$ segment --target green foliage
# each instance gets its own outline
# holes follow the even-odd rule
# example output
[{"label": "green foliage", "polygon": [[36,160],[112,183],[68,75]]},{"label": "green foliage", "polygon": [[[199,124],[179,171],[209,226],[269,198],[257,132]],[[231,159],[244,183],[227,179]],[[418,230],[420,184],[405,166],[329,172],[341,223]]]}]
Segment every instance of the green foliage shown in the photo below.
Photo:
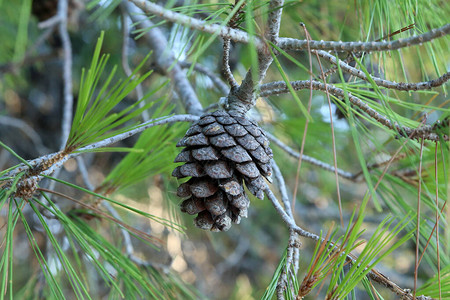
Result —
[{"label": "green foliage", "polygon": [[97,142],[130,130],[137,125],[130,125],[117,129],[120,126],[140,115],[143,111],[151,107],[154,102],[150,102],[138,108],[140,102],[141,103],[158,90],[153,90],[138,101],[119,112],[112,111],[118,104],[122,100],[151,74],[151,71],[146,73],[142,76],[138,76],[138,72],[144,64],[148,57],[144,59],[131,75],[124,81],[119,80],[111,88],[110,85],[116,71],[116,67],[113,68],[108,77],[96,96],[94,95],[108,60],[108,55],[100,55],[104,34],[102,33],[98,41],[94,52],[90,69],[86,72],[82,72],[79,96],[77,103],[77,108],[74,116],[70,134],[65,148],[73,150]]},{"label": "green foliage", "polygon": [[[116,190],[125,188],[131,185],[138,183],[143,179],[159,174],[166,174],[172,171],[172,165],[173,159],[176,155],[176,149],[173,145],[176,139],[184,133],[186,128],[185,124],[175,124],[170,126],[166,125],[150,128],[143,132],[135,144],[133,149],[141,151],[133,151],[123,158],[120,162],[109,174],[105,179],[102,185],[103,190],[113,189]],[[167,115],[175,107],[169,106],[164,101],[154,113],[154,118]]]}]

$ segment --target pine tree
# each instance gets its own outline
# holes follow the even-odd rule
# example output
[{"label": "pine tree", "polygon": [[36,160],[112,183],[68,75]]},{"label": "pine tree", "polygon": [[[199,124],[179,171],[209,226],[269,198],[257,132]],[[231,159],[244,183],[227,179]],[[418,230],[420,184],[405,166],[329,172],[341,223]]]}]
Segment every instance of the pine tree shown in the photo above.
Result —
[{"label": "pine tree", "polygon": [[397,299],[450,299],[450,233],[448,225],[449,108],[447,94],[450,24],[446,24],[450,5],[441,1],[282,1],[151,2],[146,0],[38,1],[2,1],[0,57],[0,217],[0,298],[98,299],[106,297],[132,299],[240,299],[247,297],[270,299]]}]

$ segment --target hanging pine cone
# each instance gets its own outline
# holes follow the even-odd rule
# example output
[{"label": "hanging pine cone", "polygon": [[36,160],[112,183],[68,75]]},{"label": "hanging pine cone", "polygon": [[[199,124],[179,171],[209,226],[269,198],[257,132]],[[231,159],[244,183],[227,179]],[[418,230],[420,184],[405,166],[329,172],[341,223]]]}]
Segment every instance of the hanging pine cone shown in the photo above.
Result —
[{"label": "hanging pine cone", "polygon": [[271,170],[270,161],[272,154],[267,137],[255,122],[247,119],[244,115],[231,111],[218,110],[212,113],[203,115],[198,122],[194,123],[187,131],[185,137],[178,142],[177,147],[185,147],[180,154],[176,157],[175,162],[184,162],[184,164],[175,168],[172,174],[176,178],[192,177],[186,182],[178,186],[177,195],[183,198],[188,198],[181,203],[181,211],[193,215],[198,214],[194,221],[196,226],[202,229],[214,231],[227,231],[233,222],[239,224],[241,217],[247,217],[247,209],[250,202],[244,191],[243,182],[251,193],[261,200],[265,197],[263,191],[265,184],[262,176],[271,181]]}]

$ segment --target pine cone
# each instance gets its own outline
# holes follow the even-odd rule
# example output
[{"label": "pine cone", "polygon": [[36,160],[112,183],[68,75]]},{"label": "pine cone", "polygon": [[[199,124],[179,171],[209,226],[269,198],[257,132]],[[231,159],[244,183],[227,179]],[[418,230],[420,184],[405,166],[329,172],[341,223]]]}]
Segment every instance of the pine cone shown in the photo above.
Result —
[{"label": "pine cone", "polygon": [[247,209],[250,202],[244,191],[243,182],[251,193],[261,200],[265,197],[263,191],[265,184],[262,175],[271,182],[271,170],[270,161],[272,154],[267,137],[255,122],[248,120],[245,116],[234,111],[228,112],[221,110],[204,115],[188,129],[185,136],[178,142],[177,147],[185,147],[180,154],[176,157],[175,162],[184,162],[184,164],[175,168],[171,175],[178,178],[191,177],[187,182],[183,183],[178,187],[177,196],[184,198],[188,198],[181,203],[181,211],[193,215],[198,214],[194,221],[196,226],[202,229],[214,231],[227,231],[233,222],[239,224],[241,217],[247,217]]}]

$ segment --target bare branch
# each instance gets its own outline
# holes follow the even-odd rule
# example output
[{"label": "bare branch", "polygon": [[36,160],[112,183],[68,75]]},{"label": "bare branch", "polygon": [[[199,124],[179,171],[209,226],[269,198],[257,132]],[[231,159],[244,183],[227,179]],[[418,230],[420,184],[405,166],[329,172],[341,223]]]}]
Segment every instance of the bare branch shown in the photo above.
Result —
[{"label": "bare branch", "polygon": [[[351,103],[369,115],[372,119],[386,127],[393,130],[403,137],[410,137],[414,139],[421,138],[433,141],[439,141],[440,137],[438,134],[433,132],[433,126],[425,125],[416,129],[405,126],[401,126],[395,122],[393,123],[390,119],[374,110],[364,102],[349,93],[347,93],[348,98]],[[279,81],[262,85],[261,88],[262,91],[260,95],[264,97],[275,94],[290,93],[284,81]],[[296,81],[290,83],[295,90],[298,90],[310,88],[310,80],[305,80],[303,81]],[[341,98],[345,98],[345,91],[332,85],[327,85],[329,92],[335,96]],[[324,84],[313,80],[312,85],[312,89],[325,91],[326,89]],[[444,141],[449,141],[449,136],[444,134],[442,137]]]},{"label": "bare branch", "polygon": [[[131,2],[123,0],[122,4],[128,11],[134,23],[138,23],[142,28],[152,28],[144,35],[153,51],[156,64],[164,71],[174,84],[174,87],[186,110],[189,114],[200,115],[203,113],[203,108],[194,90],[188,80],[185,74],[176,61],[174,56],[167,44],[167,41],[164,35],[159,28],[154,26],[154,24],[142,15],[142,11],[138,7],[142,9],[148,4],[152,7],[155,6],[166,11],[166,9],[164,9],[155,4],[148,2],[132,0]],[[144,10],[146,13],[151,11]],[[132,1],[135,5],[131,4]]]},{"label": "bare branch", "polygon": [[[277,138],[273,135],[267,132],[266,131],[266,136],[275,144],[278,146],[287,153],[293,157],[299,160],[300,154],[293,149],[282,142]],[[304,161],[311,164],[319,167],[327,171],[335,173],[335,168],[331,165],[330,165],[312,157],[303,154],[302,159]],[[338,168],[337,171],[338,175],[349,180],[350,180],[354,181],[354,177],[355,175],[351,173]]]},{"label": "bare branch", "polygon": [[[230,105],[230,109],[239,111],[245,113],[256,104],[256,96],[257,88],[266,75],[267,71],[273,60],[273,59],[270,51],[264,40],[263,45],[265,47],[259,48],[258,57],[258,74],[253,74],[254,70],[250,69],[247,73],[239,88],[236,92],[232,91],[228,97],[228,104]],[[281,19],[282,7],[285,0],[271,0],[269,4],[269,14],[266,32],[265,36],[265,40],[269,41],[275,44],[277,44]],[[255,39],[255,46],[257,43]]]},{"label": "bare branch", "polygon": [[[227,95],[228,94],[230,89],[225,82],[223,82],[221,78],[219,78],[216,74],[197,62],[197,63],[194,64],[193,69],[198,72],[203,74],[209,77],[214,84],[220,91],[223,95]],[[192,63],[184,61],[180,61],[179,64],[182,68],[190,68],[192,65]],[[209,109],[205,108],[204,110],[205,112]]]},{"label": "bare branch", "polygon": [[[429,89],[440,86],[447,82],[450,78],[450,72],[447,72],[438,78],[430,81],[414,83],[398,83],[371,76],[371,79],[379,86],[385,87],[387,88],[406,91],[413,90],[422,90]],[[339,66],[345,71],[353,75],[366,81],[369,81],[365,73],[349,65],[343,61],[339,59]],[[328,60],[334,64],[338,63],[336,57],[332,55],[325,51],[319,50],[315,51],[318,55]]]},{"label": "bare branch", "polygon": [[[351,52],[374,51],[385,51],[398,49],[430,41],[437,38],[444,36],[450,33],[450,23],[439,28],[433,29],[423,34],[393,41],[383,42],[346,42],[324,41],[310,41],[310,48],[320,50],[351,51]],[[194,29],[224,37],[230,37],[231,40],[238,42],[247,43],[251,40],[246,32],[239,30],[233,29],[216,24],[209,24],[205,21],[190,17],[171,11],[151,2],[144,0],[128,0],[149,14],[156,15],[166,20]],[[281,37],[276,40],[278,46],[285,50],[303,50],[307,48],[307,41]],[[254,44],[258,50],[262,51],[267,48],[264,42],[261,38],[255,37],[253,40]],[[280,1],[276,1],[272,3],[277,3]]]},{"label": "bare branch", "polygon": [[239,85],[235,79],[231,71],[229,63],[230,47],[230,38],[226,37],[224,37],[223,42],[223,54],[222,67],[222,71],[228,83],[232,89],[235,89],[239,87]]},{"label": "bare branch", "polygon": [[[127,132],[111,137],[107,139],[87,146],[79,149],[74,149],[78,152],[67,154],[60,152],[52,153],[29,161],[29,163],[33,169],[29,170],[28,165],[20,164],[14,169],[9,172],[2,177],[12,177],[23,171],[30,171],[34,174],[50,175],[57,169],[61,167],[64,162],[71,158],[79,156],[84,151],[105,147],[141,132],[151,127],[172,123],[181,122],[196,122],[200,117],[193,115],[175,115],[167,118],[165,117],[156,119],[152,119],[142,124],[138,127]],[[45,166],[47,166],[43,173],[41,166]]]},{"label": "bare branch", "polygon": [[[194,18],[178,13],[172,11],[149,1],[143,0],[128,0],[148,14],[160,17],[168,21],[182,25],[189,28],[212,34],[216,34],[221,37],[228,37],[232,40],[237,42],[248,43],[250,42],[250,38],[246,32],[217,24],[208,24],[208,22]],[[265,48],[264,42],[260,39],[255,37],[254,40],[255,46],[259,49]]]},{"label": "bare branch", "polygon": [[63,61],[64,98],[63,112],[62,123],[62,127],[61,144],[60,149],[64,148],[69,135],[71,126],[73,111],[72,79],[72,53],[71,42],[68,33],[67,28],[68,6],[68,0],[59,0],[58,3],[59,29],[59,32],[62,42],[64,63]]},{"label": "bare branch", "polygon": [[[329,50],[349,52],[358,52],[385,51],[394,50],[427,42],[437,38],[450,34],[450,24],[447,24],[439,28],[433,29],[423,34],[392,41],[376,42],[346,42],[338,41],[340,42],[332,41],[310,41],[310,48],[320,50]],[[284,50],[305,50],[307,47],[307,41],[289,38],[278,38],[278,46]]]}]

